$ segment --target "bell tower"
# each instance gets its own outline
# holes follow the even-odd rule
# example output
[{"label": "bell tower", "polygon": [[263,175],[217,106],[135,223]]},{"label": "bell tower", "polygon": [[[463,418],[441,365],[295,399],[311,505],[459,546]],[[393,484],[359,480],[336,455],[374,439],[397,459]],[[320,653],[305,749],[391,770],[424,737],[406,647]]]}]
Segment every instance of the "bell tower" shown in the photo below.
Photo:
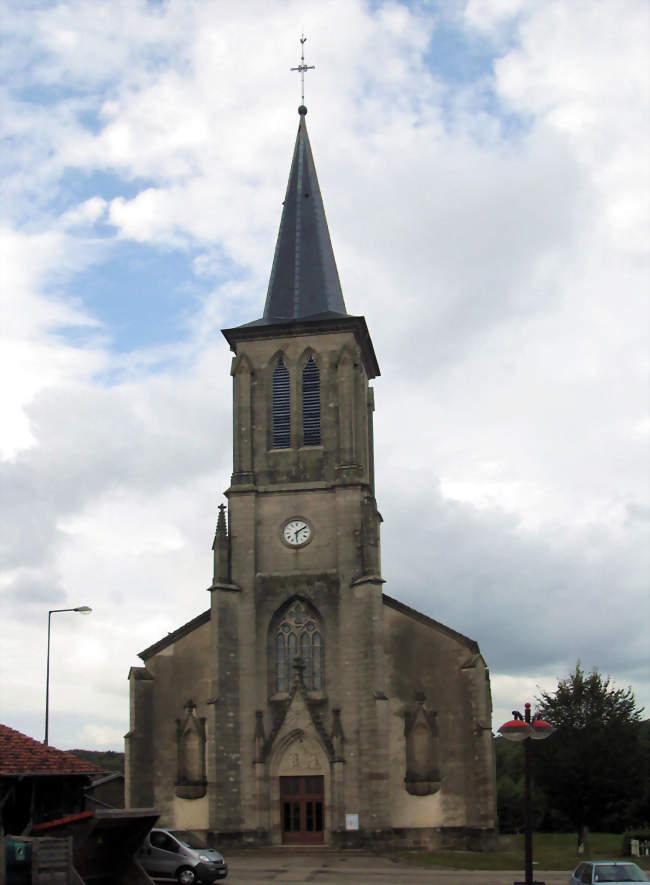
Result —
[{"label": "bell tower", "polygon": [[[346,311],[306,125],[307,108],[302,107],[263,316],[258,320],[222,331],[233,352],[233,471],[228,491],[228,526],[222,511],[215,539],[215,566],[211,612],[216,744],[207,757],[215,761],[214,782],[232,785],[212,799],[211,827],[216,830],[260,828],[278,842],[281,822],[273,812],[287,761],[269,735],[281,729],[298,685],[313,721],[314,743],[310,758],[321,758],[327,809],[324,827],[330,831],[344,828],[343,763],[333,747],[343,747],[342,723],[349,723],[345,753],[358,761],[354,777],[348,764],[347,801],[363,809],[364,819],[378,829],[387,825],[388,804],[382,779],[373,776],[376,765],[386,770],[385,750],[361,760],[362,731],[375,732],[376,747],[387,747],[385,715],[377,698],[385,698],[383,668],[383,622],[379,543],[380,516],[375,503],[372,419],[374,404],[370,382],[380,371],[364,318]],[[245,758],[249,751],[260,782],[247,784]],[[253,798],[258,790],[267,790],[265,801]],[[241,821],[232,816],[241,807]]]},{"label": "bell tower", "polygon": [[[278,500],[288,503],[287,494],[312,531],[304,543],[320,550],[328,534],[309,522],[307,510],[326,506],[320,500],[338,490],[355,490],[359,520],[353,531],[359,554],[354,577],[379,572],[377,517],[375,506],[372,419],[374,400],[369,381],[380,373],[364,317],[348,315],[342,293],[306,125],[306,107],[300,105],[300,119],[263,317],[223,333],[235,355],[232,363],[233,389],[233,471],[229,492],[231,522],[236,520],[240,501],[253,495],[262,509],[280,515]],[[258,524],[254,548],[256,567],[278,558],[265,547],[275,533],[291,548],[292,544],[279,529],[273,529],[265,516],[263,525]],[[316,564],[311,550],[291,560],[298,569]]]}]

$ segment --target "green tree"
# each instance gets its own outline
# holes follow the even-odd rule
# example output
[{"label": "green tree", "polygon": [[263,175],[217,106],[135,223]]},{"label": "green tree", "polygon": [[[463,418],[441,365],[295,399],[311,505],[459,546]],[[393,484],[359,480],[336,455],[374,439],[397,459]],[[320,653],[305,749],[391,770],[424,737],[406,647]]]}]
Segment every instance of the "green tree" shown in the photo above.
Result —
[{"label": "green tree", "polygon": [[95,751],[80,749],[73,749],[67,751],[78,758],[90,762],[107,771],[114,771],[124,773],[124,753],[110,750],[106,751]]},{"label": "green tree", "polygon": [[523,827],[523,773],[521,748],[498,736],[494,742],[496,766],[497,794],[497,810],[500,832],[505,833],[519,833]]},{"label": "green tree", "polygon": [[[524,823],[523,813],[524,793],[524,773],[523,769],[524,759],[522,746],[498,737],[494,740],[496,764],[497,790],[497,810],[500,832],[505,833],[519,833],[523,831]],[[533,826],[536,830],[547,816],[544,794],[534,788],[532,799]]]},{"label": "green tree", "polygon": [[543,692],[537,699],[539,714],[558,729],[550,739],[536,744],[533,758],[536,782],[544,790],[550,807],[569,819],[580,840],[585,827],[597,831],[621,830],[637,821],[632,820],[634,806],[642,797],[648,773],[648,764],[640,721],[642,710],[638,708],[631,689],[614,688],[609,676],[604,677],[595,669],[586,675],[578,661],[575,671],[560,681],[554,694]]}]

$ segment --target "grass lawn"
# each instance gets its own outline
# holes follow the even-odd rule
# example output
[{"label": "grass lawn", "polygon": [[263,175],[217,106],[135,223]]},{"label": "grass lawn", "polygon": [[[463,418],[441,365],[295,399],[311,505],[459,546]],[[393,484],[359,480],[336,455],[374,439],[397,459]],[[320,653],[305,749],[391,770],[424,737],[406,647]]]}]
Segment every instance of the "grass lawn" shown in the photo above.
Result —
[{"label": "grass lawn", "polygon": [[[440,866],[458,869],[475,870],[522,870],[524,865],[524,846],[523,835],[511,835],[499,837],[499,850],[492,852],[451,851],[409,851],[399,852],[399,858],[418,865],[431,866]],[[568,833],[554,834],[533,834],[533,852],[534,868],[550,870],[571,870],[581,861],[576,852],[576,835]],[[622,834],[603,834],[591,833],[589,839],[592,859],[614,859],[621,858],[620,854],[623,838]],[[650,856],[640,858],[624,858],[633,861],[644,870],[650,870]]]}]

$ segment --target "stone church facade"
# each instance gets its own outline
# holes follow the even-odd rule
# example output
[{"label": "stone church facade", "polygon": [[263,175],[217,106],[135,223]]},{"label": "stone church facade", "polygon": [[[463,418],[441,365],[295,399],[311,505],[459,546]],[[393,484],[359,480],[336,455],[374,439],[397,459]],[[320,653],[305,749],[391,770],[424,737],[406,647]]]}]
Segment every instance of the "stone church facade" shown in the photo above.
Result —
[{"label": "stone church facade", "polygon": [[496,810],[489,674],[477,643],[383,593],[379,535],[381,519],[375,499],[373,453],[373,380],[380,372],[364,318],[346,313],[302,108],[263,318],[223,332],[233,352],[233,474],[217,522],[209,609],[140,654],[144,666],[130,669],[130,730],[126,737],[126,793],[129,807],[156,806],[163,825],[204,832],[209,842],[227,843],[350,846],[489,847],[495,834]]}]

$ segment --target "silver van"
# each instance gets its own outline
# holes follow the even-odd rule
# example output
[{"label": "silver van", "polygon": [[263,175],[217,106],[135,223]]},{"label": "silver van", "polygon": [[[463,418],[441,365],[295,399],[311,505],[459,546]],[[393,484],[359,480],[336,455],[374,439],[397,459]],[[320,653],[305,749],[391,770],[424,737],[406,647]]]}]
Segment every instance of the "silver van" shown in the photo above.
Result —
[{"label": "silver van", "polygon": [[190,832],[154,828],[149,833],[136,855],[136,859],[152,879],[173,879],[181,885],[194,885],[194,883],[212,883],[227,876],[228,868],[223,856],[217,850],[200,847]]}]

